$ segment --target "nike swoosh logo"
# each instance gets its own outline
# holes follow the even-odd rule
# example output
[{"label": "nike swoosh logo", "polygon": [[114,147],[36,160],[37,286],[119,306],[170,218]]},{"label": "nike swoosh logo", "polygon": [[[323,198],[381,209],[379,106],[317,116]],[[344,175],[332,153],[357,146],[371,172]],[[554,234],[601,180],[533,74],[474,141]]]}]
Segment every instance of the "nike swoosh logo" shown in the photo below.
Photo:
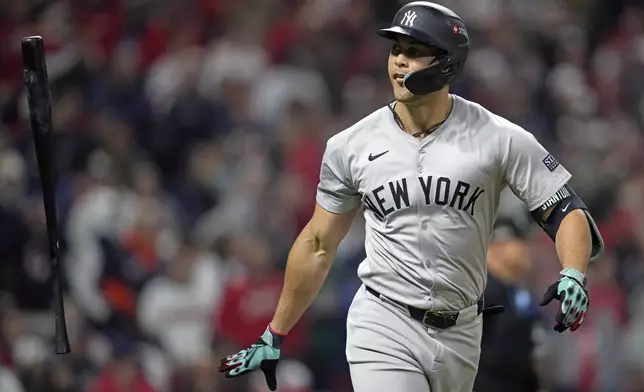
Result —
[{"label": "nike swoosh logo", "polygon": [[567,212],[566,211],[570,205],[572,203],[568,203],[564,208],[563,207],[561,211],[563,212]]},{"label": "nike swoosh logo", "polygon": [[373,155],[371,152],[368,158],[369,161],[372,161],[382,156],[387,153],[388,153],[388,150],[386,151],[376,155]]}]

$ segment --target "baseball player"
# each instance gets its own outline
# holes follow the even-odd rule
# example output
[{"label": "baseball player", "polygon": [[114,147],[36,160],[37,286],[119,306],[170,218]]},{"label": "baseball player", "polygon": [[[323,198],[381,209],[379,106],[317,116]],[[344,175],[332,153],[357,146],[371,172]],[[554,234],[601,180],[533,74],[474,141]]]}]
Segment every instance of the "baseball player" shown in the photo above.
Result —
[{"label": "baseball player", "polygon": [[275,372],[283,340],[317,295],[332,264],[337,247],[346,234],[358,210],[366,219],[365,258],[357,270],[362,283],[348,311],[346,353],[355,392],[472,392],[479,359],[482,324],[483,295],[486,284],[486,252],[503,188],[507,187],[526,204],[536,221],[554,241],[563,268],[559,279],[547,289],[542,306],[557,298],[560,303],[554,326],[556,331],[575,330],[582,324],[589,305],[585,274],[589,261],[596,259],[603,249],[603,241],[587,208],[568,183],[572,175],[527,131],[475,103],[449,93],[449,85],[461,75],[469,50],[469,36],[463,20],[448,8],[421,0],[404,5],[395,15],[392,26],[377,32],[392,42],[387,64],[394,100],[328,140],[323,158],[314,214],[296,240],[289,254],[282,293],[273,319],[255,344],[222,360],[219,370],[227,377],[235,377],[260,368],[264,373],[269,389],[276,390]]}]

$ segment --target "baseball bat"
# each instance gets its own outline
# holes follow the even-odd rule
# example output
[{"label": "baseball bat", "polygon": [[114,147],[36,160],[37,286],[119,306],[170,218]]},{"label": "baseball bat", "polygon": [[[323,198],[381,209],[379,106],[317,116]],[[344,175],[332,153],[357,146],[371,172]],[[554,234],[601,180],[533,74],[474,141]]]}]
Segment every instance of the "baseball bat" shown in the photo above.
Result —
[{"label": "baseball bat", "polygon": [[58,234],[55,195],[55,163],[50,140],[52,129],[51,105],[43,40],[41,36],[30,36],[22,39],[22,54],[24,73],[24,78],[27,95],[30,121],[35,149],[44,205],[48,239],[48,244],[52,270],[53,304],[55,323],[55,353],[64,354],[71,352],[67,331],[63,300],[60,266]]}]

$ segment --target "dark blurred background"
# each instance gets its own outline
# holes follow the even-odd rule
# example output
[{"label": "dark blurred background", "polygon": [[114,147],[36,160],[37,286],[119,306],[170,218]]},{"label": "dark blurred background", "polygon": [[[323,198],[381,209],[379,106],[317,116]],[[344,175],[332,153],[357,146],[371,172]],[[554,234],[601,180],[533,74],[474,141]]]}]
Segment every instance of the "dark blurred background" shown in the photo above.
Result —
[{"label": "dark blurred background", "polygon": [[[373,30],[389,23],[401,0],[0,0],[0,392],[55,392],[257,392],[266,391],[261,373],[230,382],[215,372],[219,357],[255,341],[271,318],[280,292],[286,256],[294,239],[311,214],[325,140],[390,100],[386,63],[389,43],[376,37]],[[544,313],[544,331],[538,338],[545,365],[544,390],[579,392],[644,391],[644,131],[644,11],[640,0],[443,0],[464,18],[471,29],[472,50],[465,74],[452,90],[529,129],[574,174],[572,184],[594,213],[607,245],[606,254],[591,268],[591,310],[583,327],[574,334],[553,334],[550,327],[552,313]],[[363,221],[359,219],[342,245],[336,262],[319,298],[288,339],[279,371],[280,392],[351,391],[344,354],[345,312],[359,284],[355,269],[363,257]],[[73,354],[54,356],[45,222],[22,81],[20,39],[29,35],[44,36],[51,85],[58,179],[57,194],[65,271],[66,308]],[[553,244],[539,229],[529,237],[531,260],[530,286],[539,297],[560,271]]]}]

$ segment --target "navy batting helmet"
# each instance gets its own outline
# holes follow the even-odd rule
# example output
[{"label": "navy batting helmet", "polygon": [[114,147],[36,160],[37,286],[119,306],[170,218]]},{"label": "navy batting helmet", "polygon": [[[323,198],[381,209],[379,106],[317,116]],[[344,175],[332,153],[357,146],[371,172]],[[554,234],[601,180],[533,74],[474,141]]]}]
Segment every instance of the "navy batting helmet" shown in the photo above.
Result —
[{"label": "navy batting helmet", "polygon": [[415,95],[422,95],[434,92],[455,81],[462,73],[469,51],[469,36],[463,20],[454,12],[448,8],[441,5],[426,1],[415,1],[401,7],[394,17],[391,27],[378,30],[377,34],[386,38],[394,40],[401,36],[410,37],[425,44],[440,49],[441,53],[428,68],[407,74],[404,80],[405,87]]}]

